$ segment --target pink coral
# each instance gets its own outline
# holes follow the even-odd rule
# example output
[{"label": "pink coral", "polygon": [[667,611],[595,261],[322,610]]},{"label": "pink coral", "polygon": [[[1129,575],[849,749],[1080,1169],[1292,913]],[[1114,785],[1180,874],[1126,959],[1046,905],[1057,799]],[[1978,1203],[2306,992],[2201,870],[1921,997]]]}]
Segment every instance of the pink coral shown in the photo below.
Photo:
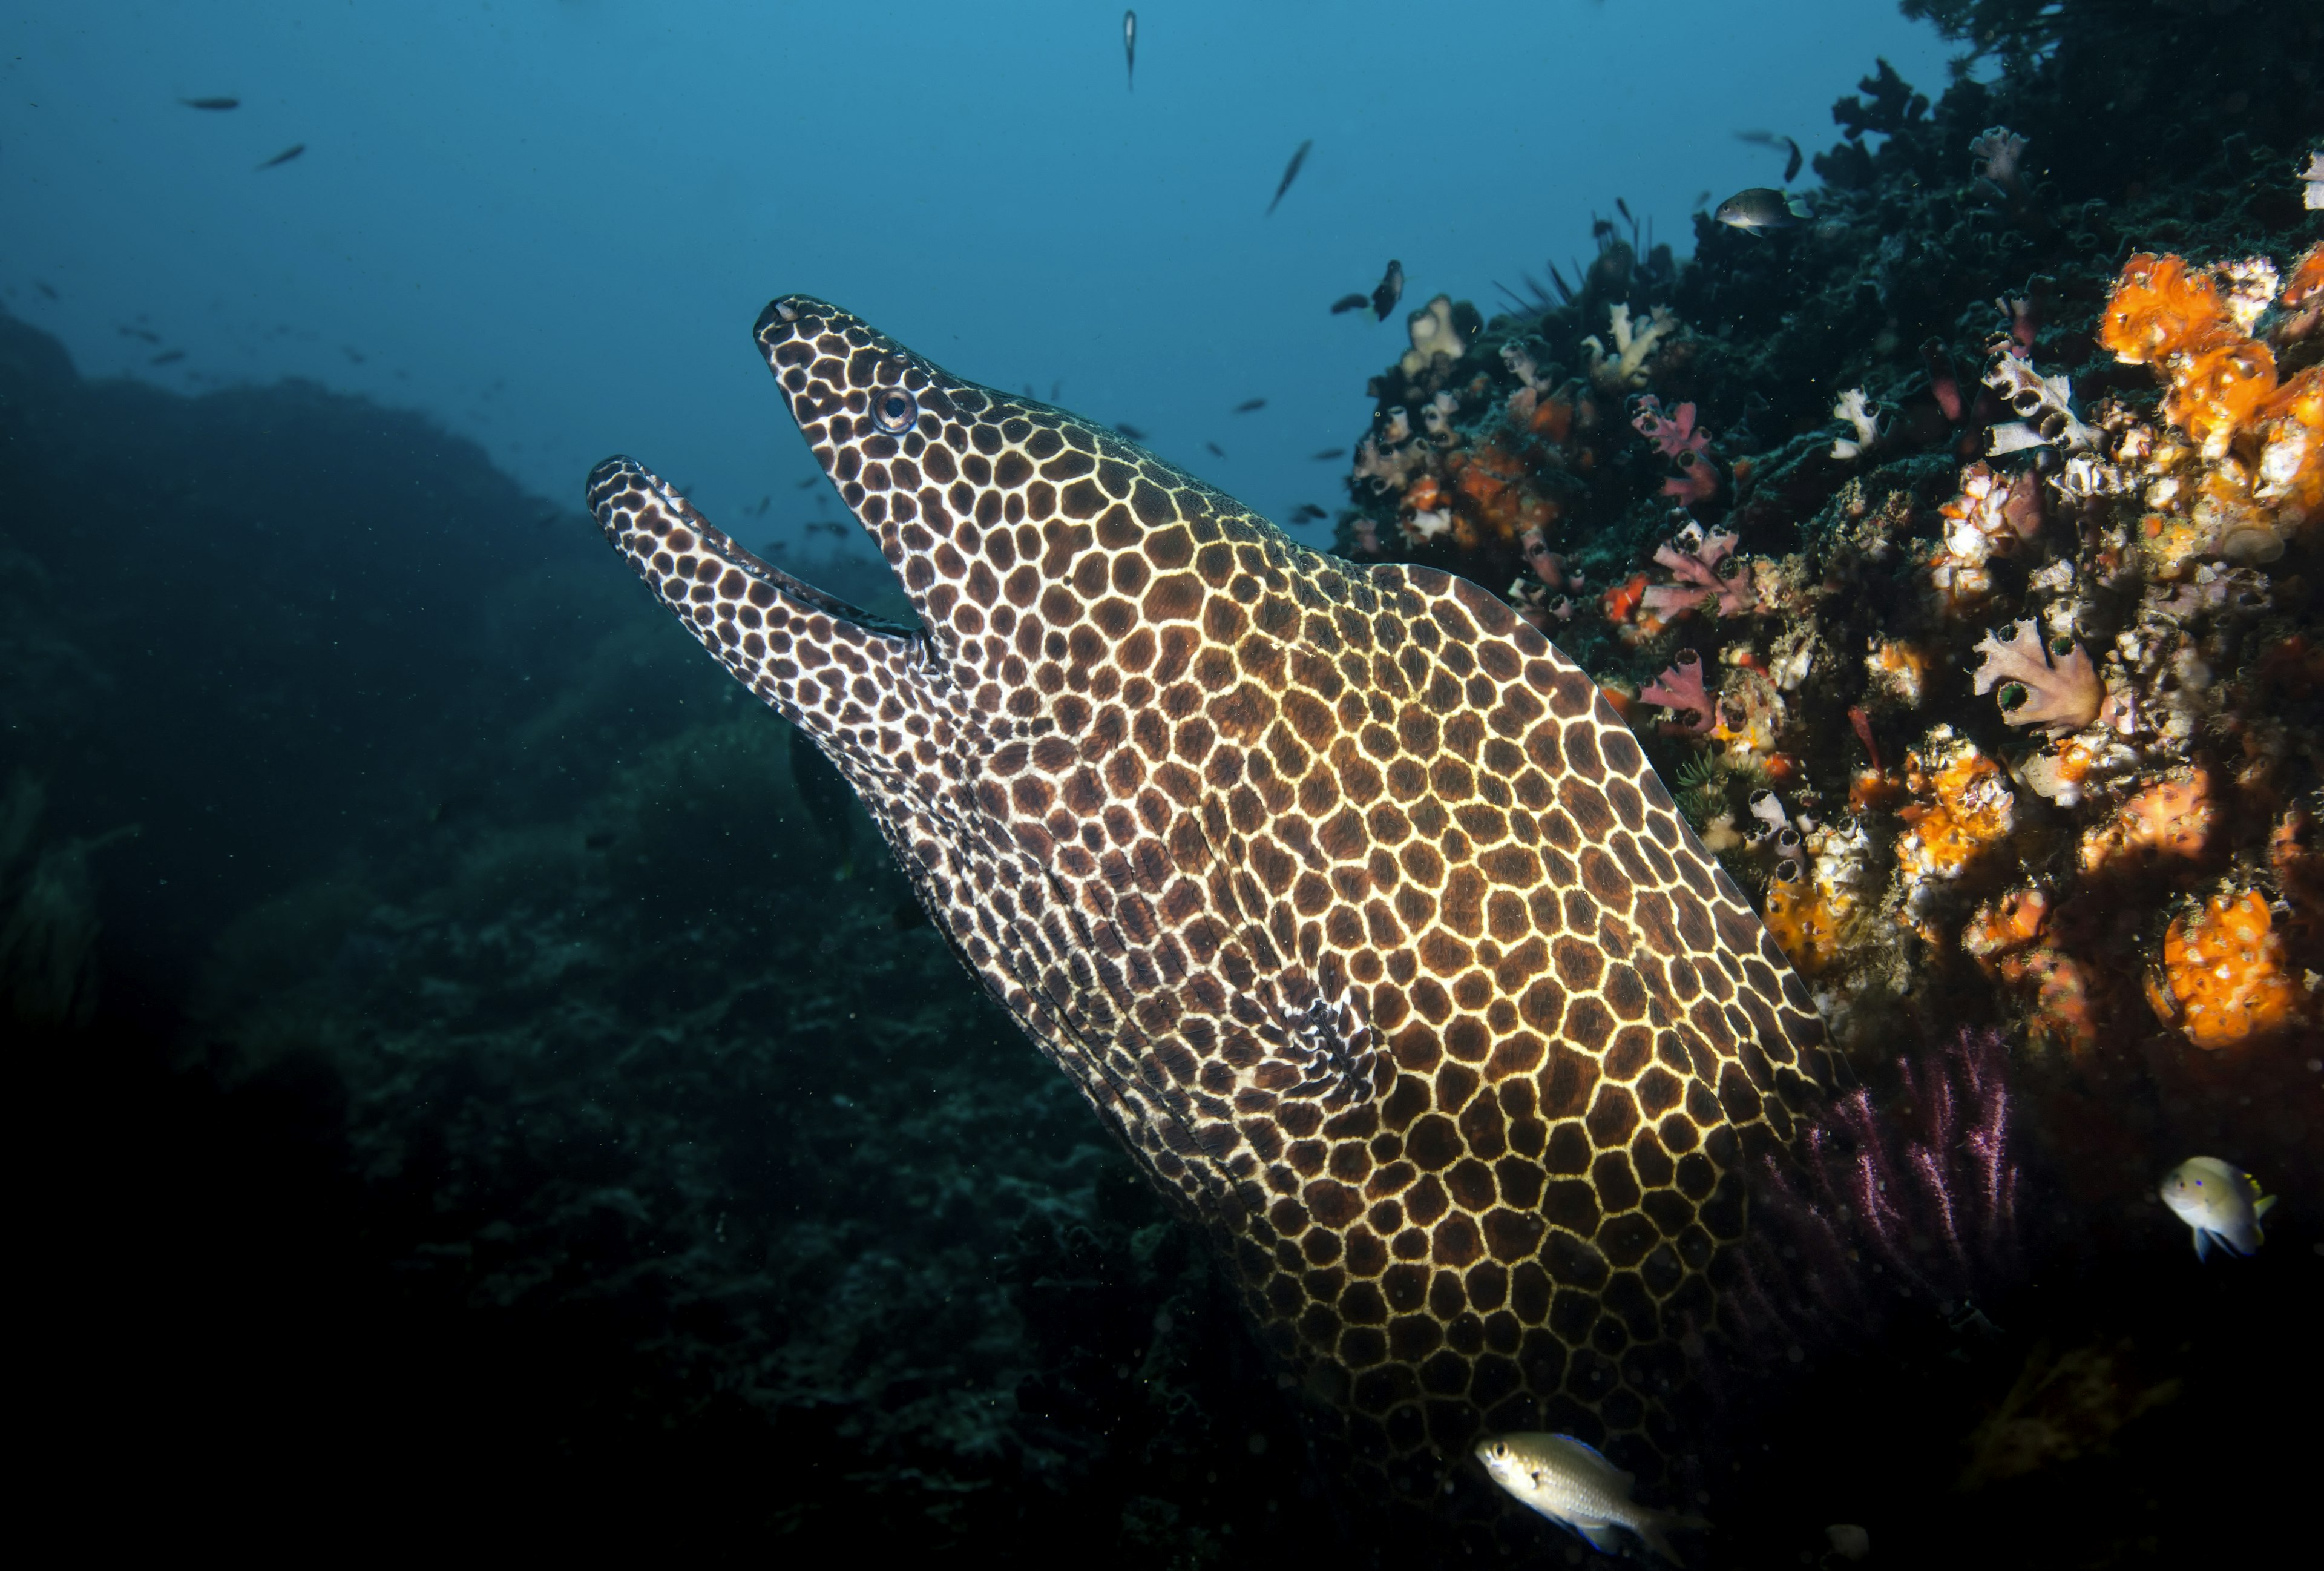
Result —
[{"label": "pink coral", "polygon": [[[1519,543],[1523,559],[1543,586],[1551,590],[1565,588],[1567,580],[1564,557],[1548,550],[1543,531],[1536,528],[1526,531],[1521,537]],[[1578,574],[1573,580],[1578,584],[1580,580]]]},{"label": "pink coral", "polygon": [[2034,620],[2016,621],[2005,640],[1990,633],[1973,648],[1987,658],[1973,673],[1976,693],[1985,694],[2000,682],[2016,687],[2024,696],[2015,706],[2008,703],[2006,688],[2001,699],[2005,721],[2011,725],[2037,727],[2053,738],[2081,730],[2097,717],[2106,692],[2086,652],[2072,639],[2060,639],[2056,646],[2045,645]]},{"label": "pink coral", "polygon": [[1676,539],[1657,548],[1654,559],[1674,572],[1677,582],[1649,587],[1644,592],[1645,607],[1665,621],[1684,611],[1714,602],[1720,617],[1744,615],[1757,608],[1757,596],[1749,573],[1741,571],[1731,578],[1721,578],[1715,568],[1732,553],[1738,538],[1730,532],[1704,537],[1698,527],[1692,525]]},{"label": "pink coral", "polygon": [[1669,418],[1665,417],[1657,396],[1649,393],[1637,399],[1632,425],[1653,441],[1665,457],[1683,461],[1682,455],[1705,456],[1709,440],[1707,433],[1696,429],[1697,408],[1692,402],[1679,404]]},{"label": "pink coral", "polygon": [[1689,648],[1677,651],[1674,665],[1639,692],[1639,700],[1662,706],[1673,711],[1674,719],[1665,723],[1665,729],[1699,735],[1710,732],[1718,722],[1714,704],[1706,688],[1700,653]]},{"label": "pink coral", "polygon": [[1657,397],[1650,393],[1637,399],[1632,425],[1655,444],[1656,449],[1677,465],[1679,473],[1665,481],[1661,494],[1674,499],[1680,505],[1691,506],[1711,499],[1719,490],[1716,472],[1708,457],[1709,434],[1696,427],[1697,407],[1692,402],[1682,403],[1665,418]]},{"label": "pink coral", "polygon": [[1974,174],[2006,190],[2014,191],[2020,188],[2022,161],[2029,140],[1999,125],[1987,129],[1969,143],[1968,150],[1978,162]]}]

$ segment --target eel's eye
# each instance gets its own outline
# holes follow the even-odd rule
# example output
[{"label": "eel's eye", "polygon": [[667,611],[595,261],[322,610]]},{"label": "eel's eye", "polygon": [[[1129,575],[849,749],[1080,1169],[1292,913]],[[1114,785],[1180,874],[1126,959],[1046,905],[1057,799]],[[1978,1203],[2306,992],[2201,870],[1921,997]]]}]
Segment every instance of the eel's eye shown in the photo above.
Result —
[{"label": "eel's eye", "polygon": [[899,435],[910,430],[916,422],[918,411],[916,399],[908,390],[892,388],[875,394],[872,405],[874,421],[880,430],[892,435]]}]

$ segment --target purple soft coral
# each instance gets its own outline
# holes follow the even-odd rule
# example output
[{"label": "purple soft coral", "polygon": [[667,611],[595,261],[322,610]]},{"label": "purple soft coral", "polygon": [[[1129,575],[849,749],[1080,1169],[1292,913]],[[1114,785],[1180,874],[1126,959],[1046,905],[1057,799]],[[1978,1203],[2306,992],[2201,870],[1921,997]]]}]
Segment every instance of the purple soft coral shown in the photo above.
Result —
[{"label": "purple soft coral", "polygon": [[2012,1098],[2006,1081],[2006,1048],[1998,1032],[1966,1030],[1932,1058],[1903,1062],[1893,1107],[1884,1110],[1861,1088],[1843,1095],[1805,1134],[1796,1163],[1770,1155],[1760,1161],[1753,1230],[1739,1260],[1729,1329],[1752,1343],[1846,1345],[1875,1331],[1884,1312],[1903,1297],[1947,1309],[1977,1294],[1989,1295],[2017,1273],[2020,1164],[2012,1142]]},{"label": "purple soft coral", "polygon": [[1758,606],[1750,572],[1742,570],[1731,578],[1720,578],[1715,568],[1731,554],[1738,538],[1730,532],[1704,537],[1698,526],[1690,524],[1674,541],[1665,542],[1655,553],[1655,560],[1674,572],[1675,583],[1650,586],[1644,591],[1643,603],[1648,611],[1666,621],[1684,612],[1715,601],[1718,616],[1726,617],[1747,614]]}]

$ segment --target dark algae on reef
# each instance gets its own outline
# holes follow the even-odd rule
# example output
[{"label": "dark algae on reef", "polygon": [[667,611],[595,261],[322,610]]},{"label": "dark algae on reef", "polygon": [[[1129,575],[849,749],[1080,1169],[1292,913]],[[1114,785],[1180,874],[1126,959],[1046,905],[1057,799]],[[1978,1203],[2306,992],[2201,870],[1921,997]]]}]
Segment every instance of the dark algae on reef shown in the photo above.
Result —
[{"label": "dark algae on reef", "polygon": [[[1969,0],[1919,6],[1983,61],[1942,89],[1877,65],[1843,98],[1794,222],[1748,235],[1701,214],[1692,258],[1610,219],[1586,266],[1499,316],[1422,285],[1351,450],[1333,559],[1296,552],[1227,500],[1070,415],[958,382],[827,307],[790,300],[835,356],[771,321],[765,347],[847,502],[893,551],[764,564],[634,466],[600,475],[601,510],[704,642],[803,722],[788,727],[655,616],[577,511],[540,502],[430,421],[296,384],[189,397],[79,376],[53,339],[0,316],[0,1007],[16,1083],[30,1434],[115,1520],[168,1534],[632,1543],[662,1555],[1183,1566],[1576,1566],[1607,1559],[1495,1485],[1471,1449],[1485,1433],[1564,1430],[1624,1468],[1689,1566],[2244,1565],[2294,1552],[2318,1272],[2324,955],[2317,586],[2324,490],[2324,25],[2310,5]],[[2232,1206],[2157,1190],[2227,1175]]]}]

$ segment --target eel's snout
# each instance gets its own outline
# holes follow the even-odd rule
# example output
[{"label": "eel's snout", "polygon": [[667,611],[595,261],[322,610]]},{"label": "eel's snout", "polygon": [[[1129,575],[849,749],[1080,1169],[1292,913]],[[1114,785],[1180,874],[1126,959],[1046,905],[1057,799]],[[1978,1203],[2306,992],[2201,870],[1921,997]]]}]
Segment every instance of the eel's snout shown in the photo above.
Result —
[{"label": "eel's snout", "polygon": [[[683,619],[706,627],[725,606],[747,599],[762,609],[766,592],[861,628],[890,634],[912,633],[813,587],[761,559],[706,520],[683,495],[638,461],[618,455],[593,467],[585,485],[586,504],[612,545],[665,604]],[[754,625],[755,609],[736,624]]]}]

